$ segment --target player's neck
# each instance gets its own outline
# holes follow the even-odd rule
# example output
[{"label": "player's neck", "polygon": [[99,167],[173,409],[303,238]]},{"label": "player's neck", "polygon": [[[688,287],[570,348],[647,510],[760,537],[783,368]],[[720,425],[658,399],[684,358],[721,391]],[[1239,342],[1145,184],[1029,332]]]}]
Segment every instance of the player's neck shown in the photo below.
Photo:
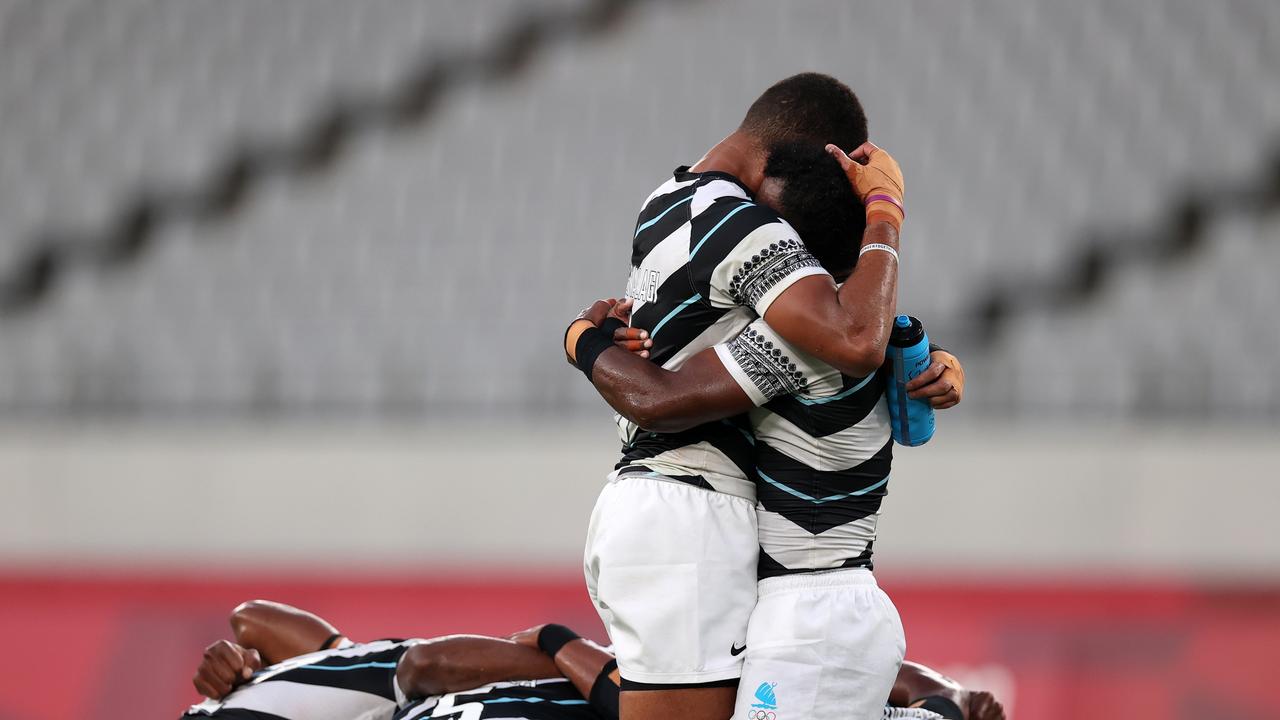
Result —
[{"label": "player's neck", "polygon": [[764,176],[764,154],[755,138],[740,130],[736,130],[714,146],[691,168],[691,172],[706,172],[715,171],[727,173],[737,178],[754,194],[758,192]]}]

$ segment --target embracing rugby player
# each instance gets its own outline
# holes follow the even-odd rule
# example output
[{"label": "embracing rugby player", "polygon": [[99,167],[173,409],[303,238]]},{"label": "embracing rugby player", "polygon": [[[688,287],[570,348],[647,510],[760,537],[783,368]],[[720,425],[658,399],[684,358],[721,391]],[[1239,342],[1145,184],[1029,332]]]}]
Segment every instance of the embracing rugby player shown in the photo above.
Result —
[{"label": "embracing rugby player", "polygon": [[[721,720],[732,713],[745,650],[748,672],[736,701],[740,717],[777,683],[791,686],[796,718],[878,717],[906,651],[899,615],[868,572],[875,522],[891,456],[880,371],[896,300],[898,231],[902,218],[902,176],[891,156],[866,142],[866,118],[853,92],[830,77],[807,73],[779,82],[753,104],[741,126],[691,169],[682,168],[647,200],[636,227],[628,292],[631,328],[646,331],[651,366],[614,349],[598,315],[574,322],[566,335],[566,353],[620,413],[625,453],[598,501],[589,530],[585,564],[589,589],[619,654],[623,719],[654,713]],[[818,221],[835,238],[819,259],[777,211],[788,163],[817,168],[823,161],[845,191],[841,206],[862,222],[862,233],[850,233],[853,222]],[[844,613],[821,646],[808,642],[819,629],[802,623],[834,608]],[[959,365],[942,353],[926,384],[959,385]],[[756,569],[771,582],[760,589],[780,597],[756,607]],[[766,419],[738,414],[779,397]],[[942,405],[958,399],[959,388],[947,388]],[[828,143],[857,150],[827,154]],[[757,477],[764,508],[756,515]]]}]

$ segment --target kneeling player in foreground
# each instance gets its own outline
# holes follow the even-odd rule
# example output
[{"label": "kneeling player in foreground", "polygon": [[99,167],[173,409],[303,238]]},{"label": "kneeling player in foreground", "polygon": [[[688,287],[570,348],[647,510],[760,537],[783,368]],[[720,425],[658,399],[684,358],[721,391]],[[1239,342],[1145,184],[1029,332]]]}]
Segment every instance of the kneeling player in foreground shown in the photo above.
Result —
[{"label": "kneeling player in foreground", "polygon": [[[255,600],[239,606],[230,616],[235,642],[221,640],[209,646],[192,682],[209,700],[193,707],[182,717],[242,720],[411,720],[418,718],[565,720],[617,720],[618,691],[616,662],[610,653],[559,625],[538,626],[506,638],[460,635],[429,639],[352,642],[322,618],[286,605]],[[883,718],[1005,720],[1003,710],[989,693],[970,691],[923,665],[904,663]],[[759,720],[774,720],[777,714],[765,707],[754,711]]]}]

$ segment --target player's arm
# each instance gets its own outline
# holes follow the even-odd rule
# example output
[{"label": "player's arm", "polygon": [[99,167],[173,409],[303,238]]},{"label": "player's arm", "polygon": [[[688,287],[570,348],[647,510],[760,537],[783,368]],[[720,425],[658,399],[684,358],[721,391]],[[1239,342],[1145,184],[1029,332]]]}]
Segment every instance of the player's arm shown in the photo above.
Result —
[{"label": "player's arm", "polygon": [[246,648],[257,650],[266,664],[274,664],[292,657],[334,647],[346,638],[330,623],[314,614],[285,604],[264,600],[251,600],[240,605],[231,613],[230,622],[237,643]]},{"label": "player's arm", "polygon": [[620,680],[616,659],[612,654],[595,644],[582,638],[564,626],[552,624],[534,627],[516,634],[512,639],[530,647],[536,648],[552,659],[562,675],[571,681],[579,692],[601,716],[609,720],[617,720]]},{"label": "player's arm", "polygon": [[752,409],[756,404],[731,376],[712,349],[705,350],[692,357],[677,371],[669,371],[616,347],[597,359],[591,378],[594,387],[614,410],[640,427],[655,432],[678,432],[706,423],[734,416]]},{"label": "player's arm", "polygon": [[509,639],[469,635],[458,635],[432,639],[410,647],[402,656],[397,666],[396,677],[401,691],[410,699],[465,690],[496,682],[558,677],[560,673],[553,661],[543,653]]},{"label": "player's arm", "polygon": [[1005,720],[1004,710],[990,693],[968,690],[954,680],[926,666],[908,661],[903,663],[889,697],[889,704],[898,707],[921,707],[932,711],[952,720]]},{"label": "player's arm", "polygon": [[219,640],[208,646],[205,650],[192,681],[195,688],[201,695],[214,699],[221,699],[239,685],[250,679],[255,672],[263,667],[262,659],[258,651],[227,640]]},{"label": "player's arm", "polygon": [[605,320],[616,304],[614,300],[600,300],[583,312],[566,333],[565,346],[567,359],[582,369],[599,393],[614,410],[640,427],[657,432],[676,432],[745,412],[756,405],[725,367],[714,350],[705,350],[693,356],[677,371],[666,370],[638,354],[622,349],[627,341],[622,336],[616,341]]},{"label": "player's arm", "polygon": [[219,699],[244,682],[265,665],[272,664],[300,655],[331,647],[345,639],[331,624],[311,613],[286,605],[263,600],[251,600],[236,607],[229,618],[235,641],[218,640],[206,648],[193,679],[196,690],[206,697]]},{"label": "player's arm", "polygon": [[[613,409],[642,428],[659,432],[677,432],[705,423],[740,414],[779,395],[800,390],[800,380],[822,374],[763,321],[758,320],[736,339],[694,355],[679,370],[666,370],[642,358],[642,343],[633,328],[618,328],[611,337],[603,327],[597,331],[599,337],[610,337],[614,345],[579,364],[600,394]],[[940,349],[931,355],[934,364],[907,387],[913,397],[928,398],[936,408],[955,406],[963,392],[964,378],[957,358]],[[609,325],[603,318],[610,313],[612,300],[601,300],[582,313],[574,325],[579,325],[578,342],[586,330]],[[566,353],[572,363],[578,354],[590,354],[589,339],[582,348],[566,346]],[[571,325],[567,342],[576,336]],[[760,352],[762,344],[770,350],[768,354]]]},{"label": "player's arm", "polygon": [[902,219],[902,174],[890,154],[868,142],[848,156],[833,146],[827,147],[841,164],[866,208],[867,220],[858,261],[851,276],[838,289],[830,275],[812,275],[798,279],[781,292],[762,313],[769,325],[796,347],[823,360],[849,376],[861,377],[875,371],[883,362],[895,312],[897,289],[899,231]]},{"label": "player's arm", "polygon": [[949,352],[936,346],[931,348],[930,356],[931,362],[929,367],[905,386],[909,396],[914,399],[927,399],[935,409],[946,409],[956,406],[963,398],[965,383],[965,375],[963,367],[958,358]]}]

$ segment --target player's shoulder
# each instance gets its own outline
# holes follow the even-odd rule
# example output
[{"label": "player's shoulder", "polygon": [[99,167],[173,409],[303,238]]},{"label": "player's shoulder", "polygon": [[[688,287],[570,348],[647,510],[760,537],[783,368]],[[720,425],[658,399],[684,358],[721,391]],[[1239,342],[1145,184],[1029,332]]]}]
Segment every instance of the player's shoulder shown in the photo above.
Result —
[{"label": "player's shoulder", "polygon": [[749,197],[749,193],[743,184],[731,175],[716,172],[704,173],[692,172],[689,167],[681,165],[674,170],[671,175],[649,194],[642,205],[642,211],[658,200],[670,196],[680,196],[686,201],[695,198],[705,204],[720,196],[735,196],[743,198]]},{"label": "player's shoulder", "polygon": [[792,240],[799,244],[799,237],[793,227],[773,209],[750,198],[727,196],[720,196],[706,206],[705,218],[702,222],[708,235],[714,235],[717,243],[731,245],[751,240],[757,243],[770,243],[786,240]]},{"label": "player's shoulder", "polygon": [[648,195],[645,199],[641,207],[642,211],[657,199],[669,195],[682,189],[687,189],[694,182],[690,180],[682,180],[677,176],[668,178]]},{"label": "player's shoulder", "polygon": [[748,204],[739,204],[724,214],[725,221],[717,233],[717,241],[727,259],[761,261],[770,256],[790,254],[808,254],[807,248],[793,227],[772,209],[752,201]]},{"label": "player's shoulder", "polygon": [[761,224],[776,223],[782,224],[789,228],[790,226],[775,210],[750,197],[739,197],[728,195],[716,198],[717,203],[733,207],[738,211],[734,215],[740,214],[745,218],[757,221]]}]

